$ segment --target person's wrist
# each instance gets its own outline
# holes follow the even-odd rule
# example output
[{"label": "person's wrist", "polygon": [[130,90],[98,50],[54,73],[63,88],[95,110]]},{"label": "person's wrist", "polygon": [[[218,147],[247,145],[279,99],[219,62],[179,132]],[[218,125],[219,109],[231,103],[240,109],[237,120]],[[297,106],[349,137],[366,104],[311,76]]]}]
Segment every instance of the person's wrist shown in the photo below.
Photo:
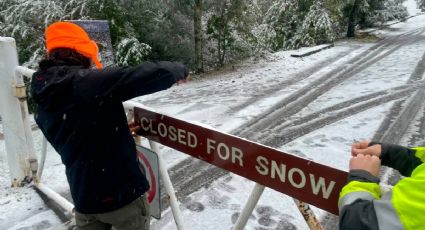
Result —
[{"label": "person's wrist", "polygon": [[375,183],[379,183],[380,181],[379,177],[373,175],[373,174],[366,170],[362,169],[352,169],[349,171],[348,182],[353,181],[366,182]]},{"label": "person's wrist", "polygon": [[379,144],[379,145],[382,143],[378,142],[372,141],[370,143],[369,141],[368,147]]}]

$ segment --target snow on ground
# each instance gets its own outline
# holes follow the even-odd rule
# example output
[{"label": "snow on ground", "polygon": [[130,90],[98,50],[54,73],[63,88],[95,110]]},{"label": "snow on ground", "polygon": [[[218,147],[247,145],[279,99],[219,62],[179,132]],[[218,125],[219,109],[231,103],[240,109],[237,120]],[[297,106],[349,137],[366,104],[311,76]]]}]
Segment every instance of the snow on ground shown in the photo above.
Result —
[{"label": "snow on ground", "polygon": [[[9,187],[10,183],[9,174],[7,167],[6,160],[4,156],[5,151],[2,144],[0,148],[2,157],[0,157],[0,208],[0,229],[19,229],[26,226],[29,227],[34,226],[38,229],[48,229],[56,224],[60,224],[60,221],[52,211],[48,209],[43,200],[37,195],[33,189],[25,188],[14,189]],[[40,220],[46,220],[41,223]],[[37,228],[38,225],[41,228]]]},{"label": "snow on ground", "polygon": [[[415,43],[405,46],[374,64],[364,71],[363,71],[334,88],[329,92],[319,98],[304,110],[308,112],[308,113],[331,106],[336,103],[338,103],[375,92],[381,91],[399,86],[407,82],[411,74],[411,70],[415,69],[418,61],[422,58],[423,52],[423,43]],[[403,62],[398,61],[400,57],[406,58]]]},{"label": "snow on ground", "polygon": [[409,1],[405,1],[404,0],[403,5],[407,8],[409,15],[416,15],[421,13],[421,10],[417,8],[417,4],[415,0],[407,0]]},{"label": "snow on ground", "polygon": [[[168,114],[193,122],[209,126],[224,132],[230,132],[256,115],[269,108],[279,101],[341,64],[370,47],[372,44],[349,41],[340,41],[333,48],[299,59],[290,57],[290,51],[274,53],[262,59],[253,59],[236,66],[234,70],[208,77],[198,79],[187,84],[173,87],[169,90],[134,99],[163,113]],[[372,137],[393,103],[389,102],[381,106],[370,109],[319,129],[280,147],[283,151],[293,153],[342,170],[347,170],[348,164],[350,144],[355,140]],[[188,197],[181,206],[186,229],[230,229],[247,200],[254,183],[236,175],[229,174]],[[353,97],[394,87],[405,83],[425,49],[425,42],[408,44],[390,56],[386,57],[327,93],[303,110],[301,114],[310,113]],[[0,229],[58,229],[61,222],[46,206],[36,192],[31,188],[23,188],[13,189],[8,187],[9,181],[4,141],[0,139]],[[270,189],[266,189],[247,225],[246,229],[308,229],[291,198]],[[42,179],[45,184],[61,194],[68,194],[69,187],[66,180],[63,166],[58,156],[50,146]],[[331,65],[326,65],[312,76],[271,94],[273,88],[291,78],[324,60],[333,58],[337,60]],[[391,30],[375,32],[380,36],[396,35],[425,25],[425,15],[410,18],[407,22],[393,25]],[[153,220],[151,229],[157,230],[176,229],[170,208],[162,213],[162,220]],[[161,147],[162,155],[169,168],[188,156],[166,147]],[[37,152],[41,151],[41,131],[34,131]],[[412,0],[405,4],[412,15],[420,12],[413,9]],[[245,103],[254,97],[262,98],[252,104]],[[318,217],[322,216],[325,212],[313,207]]]}]

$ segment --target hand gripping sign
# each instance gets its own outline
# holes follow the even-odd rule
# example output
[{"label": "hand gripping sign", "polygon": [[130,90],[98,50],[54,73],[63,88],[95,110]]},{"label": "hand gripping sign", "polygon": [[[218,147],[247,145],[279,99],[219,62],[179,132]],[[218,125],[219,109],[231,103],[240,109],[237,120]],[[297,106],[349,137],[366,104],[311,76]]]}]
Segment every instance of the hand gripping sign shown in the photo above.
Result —
[{"label": "hand gripping sign", "polygon": [[150,206],[150,212],[153,217],[160,220],[161,214],[160,198],[159,165],[158,157],[156,153],[142,146],[137,145],[136,147],[137,151],[137,155],[139,160],[139,167],[146,177],[150,185],[150,189],[146,192],[148,202]]},{"label": "hand gripping sign", "polygon": [[338,215],[338,201],[339,193],[346,182],[347,172],[342,171],[323,165],[256,143],[234,136],[210,129],[192,124],[188,122],[140,108],[135,108],[135,121],[142,128],[136,133],[149,139],[170,147],[251,180],[297,199],[316,206],[334,214]]}]

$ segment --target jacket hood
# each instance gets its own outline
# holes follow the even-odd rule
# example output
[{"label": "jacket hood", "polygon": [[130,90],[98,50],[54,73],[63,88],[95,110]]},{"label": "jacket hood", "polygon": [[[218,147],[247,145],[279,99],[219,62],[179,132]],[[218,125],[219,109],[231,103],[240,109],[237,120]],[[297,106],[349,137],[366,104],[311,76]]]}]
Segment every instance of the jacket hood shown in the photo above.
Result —
[{"label": "jacket hood", "polygon": [[31,91],[32,97],[37,104],[45,109],[49,111],[54,110],[61,107],[61,103],[63,103],[63,99],[67,97],[72,89],[72,85],[73,75],[70,70],[77,67],[63,66],[57,66],[54,62],[50,61],[42,61],[40,64],[40,70],[34,73],[32,77],[31,87]]}]

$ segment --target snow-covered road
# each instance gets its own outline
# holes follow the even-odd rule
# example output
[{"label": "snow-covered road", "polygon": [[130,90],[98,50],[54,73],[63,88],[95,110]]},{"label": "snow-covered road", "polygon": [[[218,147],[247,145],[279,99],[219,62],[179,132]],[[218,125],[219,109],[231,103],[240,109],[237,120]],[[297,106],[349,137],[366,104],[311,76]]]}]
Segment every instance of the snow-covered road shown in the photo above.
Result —
[{"label": "snow-covered road", "polygon": [[[389,30],[376,31],[383,40],[367,43],[350,40],[337,42],[334,47],[300,59],[290,57],[291,51],[280,52],[249,60],[225,71],[209,74],[184,85],[175,86],[169,90],[134,99],[160,112],[212,127],[221,131],[231,133],[343,170],[347,170],[351,143],[356,139],[382,137],[381,131],[392,125],[419,87],[424,76],[425,34],[425,14],[392,26]],[[161,151],[177,190],[186,229],[230,229],[247,200],[254,183],[243,178],[206,165],[170,148],[162,147]],[[8,176],[4,144],[0,139],[0,229],[36,229],[57,229],[61,222],[31,188],[8,189]],[[246,229],[308,229],[291,198],[270,189],[266,189],[249,221]],[[70,199],[63,167],[57,154],[50,147],[43,177],[44,183]],[[424,108],[422,103],[408,123],[407,132],[399,134],[400,144],[424,144]],[[163,218],[152,222],[152,230],[176,229],[169,207],[162,212]],[[41,149],[41,135],[39,131],[34,131],[37,152]],[[313,207],[316,214],[321,218],[326,216],[325,212]],[[335,226],[326,226],[330,229]]]},{"label": "snow-covered road", "polygon": [[[259,68],[255,72],[240,70],[228,75],[228,79],[218,79],[222,82],[218,88],[208,80],[207,85],[199,87],[203,90],[208,88],[207,92],[197,93],[197,87],[188,85],[177,91],[183,98],[175,97],[170,94],[157,96],[172,97],[167,99],[168,104],[160,103],[164,113],[172,113],[176,106],[181,106],[177,113],[185,119],[209,124],[214,127],[226,130],[251,140],[260,142],[313,160],[320,163],[346,170],[350,155],[349,148],[353,140],[364,138],[374,138],[382,122],[388,117],[392,117],[394,102],[402,103],[400,111],[407,105],[406,100],[423,86],[422,78],[424,73],[423,58],[425,50],[424,33],[424,26],[419,23],[417,28],[402,29],[371,46],[356,47],[351,44],[338,43],[332,52],[323,51],[319,56],[326,55],[329,65],[325,66],[319,61],[309,60],[299,72],[291,73],[290,65],[281,64],[271,69],[272,64],[263,69]],[[184,196],[193,192],[192,188],[197,189],[225,175],[230,181],[238,177],[191,159],[187,159],[171,168],[171,175],[176,172],[176,178],[186,178],[178,182],[184,186],[177,188],[181,199],[189,199]],[[259,219],[265,218],[260,215],[252,219],[251,226],[278,228],[279,224],[287,223],[287,218],[270,217],[263,223]],[[149,106],[157,108],[155,99],[140,98],[139,101]],[[407,135],[400,133],[394,141],[398,141]],[[198,204],[196,209],[188,212],[199,212],[199,206],[205,208],[203,204]],[[212,188],[205,189],[204,193],[216,189],[214,182]],[[185,90],[190,90],[189,97],[184,97]],[[230,215],[237,216],[239,210],[235,210]],[[302,76],[296,82],[292,76]],[[240,75],[244,76],[240,83],[237,82]],[[197,100],[197,95],[203,95],[201,101]],[[410,124],[411,120],[405,120],[404,124]],[[184,103],[189,98],[190,106]],[[423,96],[415,100],[424,101]],[[184,202],[191,208],[191,202]],[[285,60],[285,55],[277,60]],[[162,221],[158,221],[158,226],[162,226]],[[419,114],[415,119],[421,121]],[[238,124],[236,130],[232,124]],[[264,207],[273,209],[273,205]],[[294,213],[289,211],[280,214]],[[316,70],[309,73],[309,69]],[[257,78],[252,81],[248,78]]]}]

